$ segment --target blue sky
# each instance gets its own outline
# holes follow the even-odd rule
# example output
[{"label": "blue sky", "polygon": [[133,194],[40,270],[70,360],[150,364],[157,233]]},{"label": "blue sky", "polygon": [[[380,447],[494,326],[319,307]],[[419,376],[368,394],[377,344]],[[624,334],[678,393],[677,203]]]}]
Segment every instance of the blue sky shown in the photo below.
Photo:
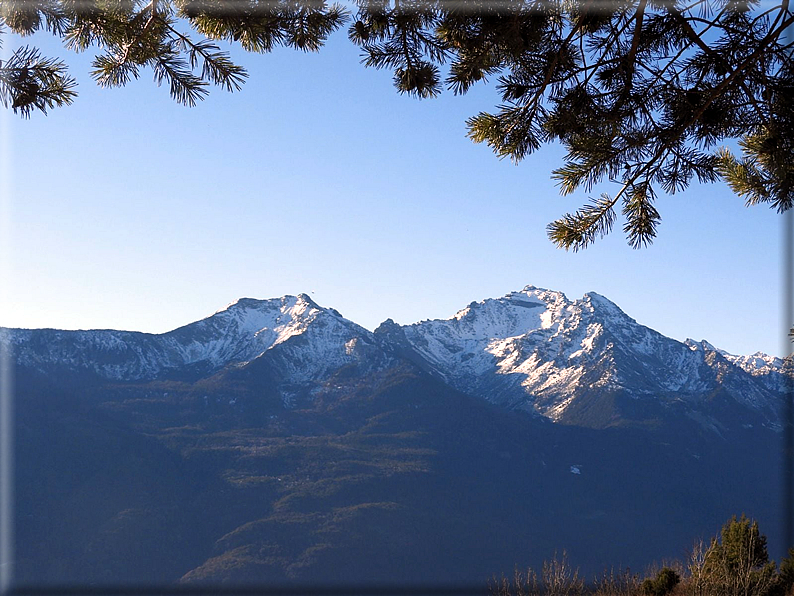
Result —
[{"label": "blue sky", "polygon": [[[26,120],[3,111],[3,198],[0,229],[3,256],[0,325],[13,327],[110,328],[162,332],[211,314],[241,296],[264,298],[304,292],[371,330],[388,316],[400,323],[450,316],[473,300],[496,297],[529,284],[563,291],[572,300],[591,290],[605,295],[640,322],[676,339],[704,339],[733,353],[782,353],[781,266],[782,217],[764,207],[748,208],[723,185],[694,185],[678,196],[661,196],[657,206],[663,217],[658,239],[650,248],[637,251],[627,246],[620,230],[581,253],[557,250],[546,238],[545,224],[585,202],[585,192],[561,198],[549,174],[563,155],[557,147],[547,147],[518,165],[498,160],[485,145],[475,145],[465,137],[465,119],[498,103],[492,82],[458,98],[447,92],[437,99],[421,101],[396,93],[389,72],[366,69],[359,63],[359,52],[340,30],[318,55],[280,49],[267,56],[234,52],[235,57],[251,74],[242,92],[231,94],[213,87],[209,98],[192,109],[177,105],[147,72],[124,89],[100,90],[88,76],[90,55],[74,55],[46,35],[30,40],[50,55],[63,55],[79,83],[76,104]],[[5,38],[5,52],[20,40]]]}]

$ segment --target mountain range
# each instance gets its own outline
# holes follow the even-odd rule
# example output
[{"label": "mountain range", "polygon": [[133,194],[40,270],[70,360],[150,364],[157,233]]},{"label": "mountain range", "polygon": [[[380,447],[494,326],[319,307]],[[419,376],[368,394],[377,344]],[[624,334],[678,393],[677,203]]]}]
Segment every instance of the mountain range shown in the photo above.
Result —
[{"label": "mountain range", "polygon": [[400,325],[389,319],[371,332],[303,294],[267,300],[241,299],[204,319],[163,334],[102,330],[81,331],[4,329],[0,335],[12,354],[15,375],[17,576],[20,584],[102,582],[311,584],[483,582],[518,565],[536,565],[564,548],[587,575],[615,565],[641,566],[666,557],[683,557],[692,540],[716,532],[728,516],[745,512],[767,523],[771,550],[779,548],[781,406],[792,384],[791,361],[761,354],[734,356],[703,341],[676,341],[636,322],[611,301],[593,292],[571,301],[559,292],[529,286],[500,298],[473,302],[450,318]]}]

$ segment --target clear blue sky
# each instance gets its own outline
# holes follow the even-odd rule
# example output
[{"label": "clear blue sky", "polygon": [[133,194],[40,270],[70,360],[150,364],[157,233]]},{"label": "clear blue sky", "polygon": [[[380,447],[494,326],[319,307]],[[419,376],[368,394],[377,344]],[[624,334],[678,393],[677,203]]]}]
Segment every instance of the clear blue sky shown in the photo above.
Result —
[{"label": "clear blue sky", "polygon": [[[549,174],[562,155],[557,148],[547,148],[518,165],[498,160],[485,145],[475,145],[465,137],[465,119],[498,102],[492,83],[464,96],[420,101],[395,92],[389,72],[366,69],[359,63],[359,52],[340,30],[318,55],[281,49],[267,56],[234,52],[251,76],[241,92],[232,94],[213,87],[209,98],[193,109],[178,106],[148,72],[124,89],[100,90],[88,76],[90,55],[74,55],[47,36],[32,39],[49,54],[65,56],[79,82],[76,104],[24,120],[3,110],[3,202],[0,206],[2,263],[0,325],[13,327],[110,328],[163,332],[208,315],[241,296],[264,298],[304,292],[371,330],[388,316],[403,324],[427,318],[447,318],[473,300],[496,297],[529,284],[563,291],[571,300],[590,290],[605,295],[640,322],[676,339],[704,339],[732,353],[783,353],[781,305],[782,217],[764,207],[748,208],[723,185],[694,186],[677,196],[661,196],[657,206],[663,217],[658,239],[650,248],[637,251],[626,245],[618,224],[612,236],[577,254],[556,249],[546,238],[545,225],[587,199],[583,193],[561,198]],[[19,41],[6,36],[3,51],[12,50]]]}]

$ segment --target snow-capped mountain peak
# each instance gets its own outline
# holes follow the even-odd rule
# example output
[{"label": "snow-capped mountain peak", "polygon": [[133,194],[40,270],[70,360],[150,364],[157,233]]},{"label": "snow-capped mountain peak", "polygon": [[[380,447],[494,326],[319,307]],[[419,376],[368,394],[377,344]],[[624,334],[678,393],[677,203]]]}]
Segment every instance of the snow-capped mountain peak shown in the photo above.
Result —
[{"label": "snow-capped mountain peak", "polygon": [[[334,363],[351,357],[350,341],[359,337],[372,344],[370,332],[341,316],[336,310],[320,307],[306,294],[263,300],[242,297],[206,318],[162,334],[150,334],[120,331],[95,330],[91,331],[11,330],[9,337],[18,362],[44,371],[50,366],[67,364],[78,369],[88,369],[106,378],[120,380],[138,380],[154,378],[167,371],[200,364],[206,370],[216,370],[228,365],[248,362],[276,347],[291,344],[291,340],[309,335],[304,341],[314,353],[307,356],[307,361]],[[315,367],[306,365],[301,377],[310,377]]]},{"label": "snow-capped mountain peak", "polygon": [[[638,323],[607,298],[595,292],[587,292],[581,299],[570,301],[563,293],[527,285],[523,290],[510,293],[501,298],[473,302],[449,319],[425,321],[402,327],[405,341],[440,377],[460,390],[485,396],[489,400],[527,409],[558,420],[578,398],[604,391],[624,393],[631,399],[658,400],[696,400],[704,392],[713,391],[728,378],[735,379],[736,400],[754,408],[763,408],[773,397],[764,393],[766,388],[777,392],[781,386],[781,361],[762,355],[737,357],[725,354],[706,342],[678,342]],[[741,373],[762,377],[764,388],[748,383]],[[726,377],[725,367],[732,364],[738,369]],[[718,361],[708,354],[721,355]]]},{"label": "snow-capped mountain peak", "polygon": [[[46,374],[58,370],[88,371],[108,380],[141,381],[176,374],[208,375],[256,361],[272,371],[289,392],[326,379],[336,370],[354,364],[363,374],[403,358],[459,390],[514,408],[521,408],[559,421],[612,409],[616,400],[699,409],[716,395],[730,395],[731,401],[761,413],[774,426],[776,416],[774,403],[785,390],[788,377],[783,360],[761,353],[736,357],[703,341],[678,342],[636,322],[614,303],[594,291],[571,301],[563,293],[528,285],[522,290],[472,303],[447,319],[428,320],[403,326],[387,320],[373,334],[330,308],[319,306],[307,294],[262,300],[244,297],[201,320],[160,335],[114,331],[9,330],[3,334],[11,343],[18,365]],[[608,416],[597,424],[607,424]]]}]

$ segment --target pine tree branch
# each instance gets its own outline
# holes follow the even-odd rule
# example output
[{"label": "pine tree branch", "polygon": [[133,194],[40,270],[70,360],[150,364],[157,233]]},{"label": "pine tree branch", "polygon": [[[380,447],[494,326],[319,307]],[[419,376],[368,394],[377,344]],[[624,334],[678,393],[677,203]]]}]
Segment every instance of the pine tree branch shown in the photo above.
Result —
[{"label": "pine tree branch", "polygon": [[129,59],[131,50],[138,45],[148,32],[155,22],[157,15],[156,9],[158,0],[151,0],[148,6],[141,11],[138,16],[140,16],[149,10],[149,17],[139,34],[134,37],[126,46],[123,55],[118,59],[119,64],[125,64]]},{"label": "pine tree branch", "polygon": [[244,68],[232,63],[227,54],[219,51],[213,54],[206,50],[210,49],[219,50],[218,46],[206,42],[194,43],[188,36],[183,34],[166,22],[166,29],[190,49],[190,64],[193,69],[196,65],[195,55],[199,54],[204,62],[202,77],[211,79],[213,83],[223,85],[229,92],[240,91],[248,75]]},{"label": "pine tree branch", "polygon": [[640,0],[636,13],[636,22],[632,39],[632,44],[626,59],[628,65],[627,72],[625,76],[625,85],[623,93],[623,101],[627,98],[631,91],[634,73],[636,69],[636,56],[642,30],[643,19],[647,0]]},{"label": "pine tree branch", "polygon": [[0,64],[0,103],[5,107],[10,106],[14,113],[19,113],[25,118],[29,118],[32,111],[37,109],[46,115],[48,109],[70,105],[76,96],[76,81],[67,75],[67,67],[62,61],[41,57],[38,50],[26,46],[16,50],[6,62]]},{"label": "pine tree branch", "polygon": [[[687,35],[687,37],[715,62],[721,65],[728,73],[733,72],[727,60],[712,50],[704,41],[701,36],[694,31],[685,17],[673,7],[670,8],[670,12],[677,19]],[[760,120],[766,120],[766,115],[754,96],[747,87],[744,81],[739,80],[739,84],[753,106]]]},{"label": "pine tree branch", "polygon": [[187,64],[170,48],[166,46],[150,61],[154,71],[155,81],[159,86],[166,78],[169,82],[171,96],[179,103],[191,107],[195,106],[198,100],[204,99],[208,93],[206,87],[207,83],[194,75],[188,68]]},{"label": "pine tree branch", "polygon": [[599,200],[595,200],[581,208],[573,215],[569,214],[549,224],[546,229],[549,239],[559,247],[576,252],[587,247],[595,241],[597,237],[604,238],[611,230],[615,220],[614,206],[619,199],[624,189],[613,199],[604,193]]},{"label": "pine tree branch", "polygon": [[[772,28],[759,45],[735,70],[722,80],[720,84],[714,87],[710,95],[690,117],[687,121],[679,125],[666,142],[661,143],[653,155],[625,181],[621,190],[609,206],[614,206],[618,197],[624,193],[627,188],[632,188],[641,177],[650,178],[654,176],[666,156],[684,132],[700,119],[706,110],[721,93],[725,89],[747,68],[753,63],[775,37]],[[566,223],[566,216],[561,220],[557,220],[550,225],[550,239],[562,248],[574,248],[574,250],[585,247],[591,241],[588,235],[582,235],[583,240],[579,243],[570,243],[559,235],[552,235],[552,231],[556,231]],[[781,31],[794,22],[794,16],[782,22],[780,27]],[[597,222],[583,222],[587,225],[594,226]],[[785,0],[786,5],[789,0]]]}]

